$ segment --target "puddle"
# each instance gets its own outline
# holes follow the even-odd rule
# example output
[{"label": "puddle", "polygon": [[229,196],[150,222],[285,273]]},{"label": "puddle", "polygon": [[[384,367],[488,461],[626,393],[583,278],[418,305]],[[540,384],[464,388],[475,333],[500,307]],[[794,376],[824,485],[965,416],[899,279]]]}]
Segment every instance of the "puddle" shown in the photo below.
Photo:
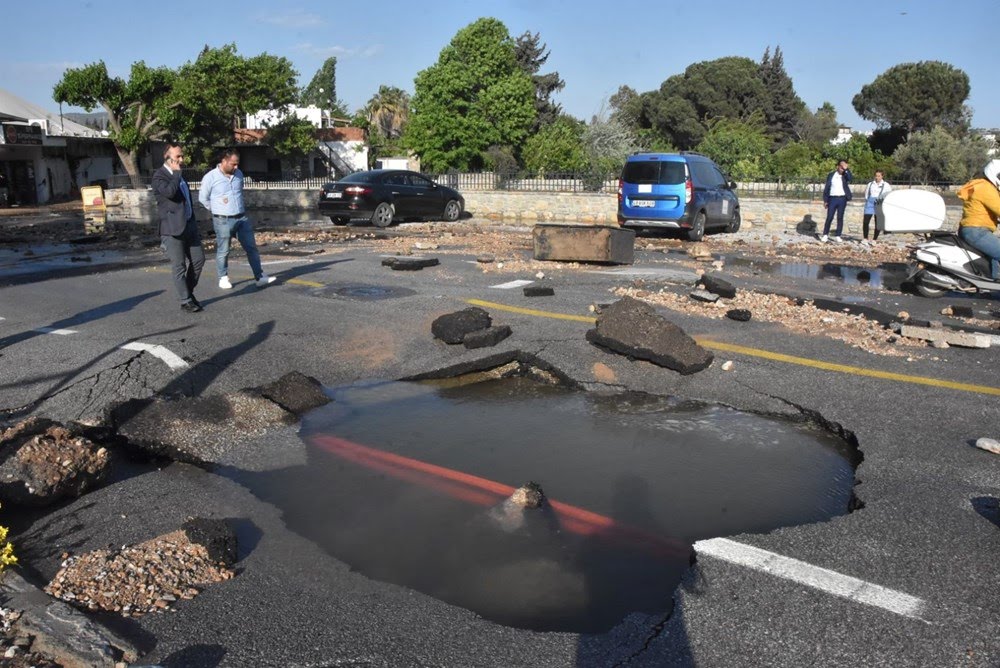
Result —
[{"label": "puddle", "polygon": [[817,280],[835,280],[851,286],[867,286],[895,290],[899,290],[901,283],[906,279],[907,269],[906,264],[896,263],[884,264],[874,268],[829,263],[821,264],[814,264],[802,262],[777,262],[722,256],[727,268],[746,268],[757,274],[764,274],[776,276]]},{"label": "puddle", "polygon": [[375,301],[413,295],[415,291],[405,288],[369,285],[353,285],[335,289],[334,293],[340,296],[362,301]]},{"label": "puddle", "polygon": [[[360,384],[330,390],[335,402],[306,416],[300,433],[308,447],[308,465],[274,472],[230,474],[261,498],[281,508],[288,526],[368,577],[409,587],[509,626],[545,631],[599,632],[608,630],[632,612],[658,614],[670,610],[672,594],[692,556],[691,545],[694,540],[825,520],[848,512],[854,479],[848,444],[817,427],[751,415],[723,407],[638,394],[604,397],[515,377],[466,385],[393,382]],[[545,509],[510,512],[498,507],[515,487],[537,481],[551,502]]]}]

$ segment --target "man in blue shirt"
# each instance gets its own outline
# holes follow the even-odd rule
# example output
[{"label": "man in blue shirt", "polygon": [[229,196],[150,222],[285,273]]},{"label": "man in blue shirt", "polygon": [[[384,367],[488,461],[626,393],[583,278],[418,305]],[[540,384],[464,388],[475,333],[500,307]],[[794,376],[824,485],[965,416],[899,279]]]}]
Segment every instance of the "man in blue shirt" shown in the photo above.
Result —
[{"label": "man in blue shirt", "polygon": [[202,180],[199,192],[199,202],[211,212],[216,238],[216,260],[220,289],[232,289],[232,284],[228,276],[228,257],[232,238],[236,237],[246,253],[257,287],[264,287],[276,280],[263,272],[251,222],[245,212],[243,192],[243,175],[239,168],[240,153],[233,149],[227,149],[223,153],[218,167],[207,173]]},{"label": "man in blue shirt", "polygon": [[156,198],[162,247],[170,260],[172,280],[183,310],[190,313],[197,313],[203,309],[193,294],[205,260],[199,231],[195,219],[190,191],[181,171],[184,159],[183,151],[177,143],[169,143],[164,154],[164,164],[153,173],[152,188]]}]

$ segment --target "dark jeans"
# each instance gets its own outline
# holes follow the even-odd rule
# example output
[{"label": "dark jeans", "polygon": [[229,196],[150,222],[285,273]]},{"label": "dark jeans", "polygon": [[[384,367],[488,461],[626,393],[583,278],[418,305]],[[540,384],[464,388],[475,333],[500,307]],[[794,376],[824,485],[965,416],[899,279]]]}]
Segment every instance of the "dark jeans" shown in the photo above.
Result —
[{"label": "dark jeans", "polygon": [[[875,214],[869,214],[865,213],[863,217],[863,235],[864,239],[868,238],[870,222]],[[877,218],[876,216],[873,236],[873,240],[877,240],[879,233]]]},{"label": "dark jeans", "polygon": [[189,302],[192,297],[205,261],[200,235],[193,220],[190,220],[184,234],[177,236],[161,236],[161,246],[169,259],[171,264],[171,273],[173,282],[178,299],[183,303]]},{"label": "dark jeans", "polygon": [[831,196],[828,201],[826,218],[824,226],[823,234],[828,236],[830,229],[835,211],[837,216],[837,224],[835,236],[841,236],[843,227],[844,215],[848,198],[844,196]]}]

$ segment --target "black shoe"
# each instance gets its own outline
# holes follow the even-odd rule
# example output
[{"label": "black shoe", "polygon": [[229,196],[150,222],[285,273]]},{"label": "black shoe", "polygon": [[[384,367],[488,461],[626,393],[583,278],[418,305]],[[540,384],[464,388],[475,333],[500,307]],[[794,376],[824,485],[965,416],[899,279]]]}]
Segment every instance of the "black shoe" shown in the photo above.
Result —
[{"label": "black shoe", "polygon": [[196,313],[202,311],[202,308],[196,302],[190,301],[192,302],[185,302],[181,304],[181,309],[189,313]]},{"label": "black shoe", "polygon": [[202,306],[198,300],[192,295],[190,297],[190,302],[200,309],[202,308]]}]

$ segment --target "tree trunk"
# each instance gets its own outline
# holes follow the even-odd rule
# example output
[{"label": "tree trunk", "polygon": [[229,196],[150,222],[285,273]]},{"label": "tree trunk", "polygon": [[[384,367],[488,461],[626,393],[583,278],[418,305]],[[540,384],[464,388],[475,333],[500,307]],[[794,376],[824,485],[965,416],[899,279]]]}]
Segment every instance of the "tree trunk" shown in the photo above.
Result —
[{"label": "tree trunk", "polygon": [[139,169],[137,159],[137,153],[135,150],[127,151],[123,148],[116,145],[115,148],[121,162],[130,178],[132,188],[136,189],[140,188],[139,173]]}]

